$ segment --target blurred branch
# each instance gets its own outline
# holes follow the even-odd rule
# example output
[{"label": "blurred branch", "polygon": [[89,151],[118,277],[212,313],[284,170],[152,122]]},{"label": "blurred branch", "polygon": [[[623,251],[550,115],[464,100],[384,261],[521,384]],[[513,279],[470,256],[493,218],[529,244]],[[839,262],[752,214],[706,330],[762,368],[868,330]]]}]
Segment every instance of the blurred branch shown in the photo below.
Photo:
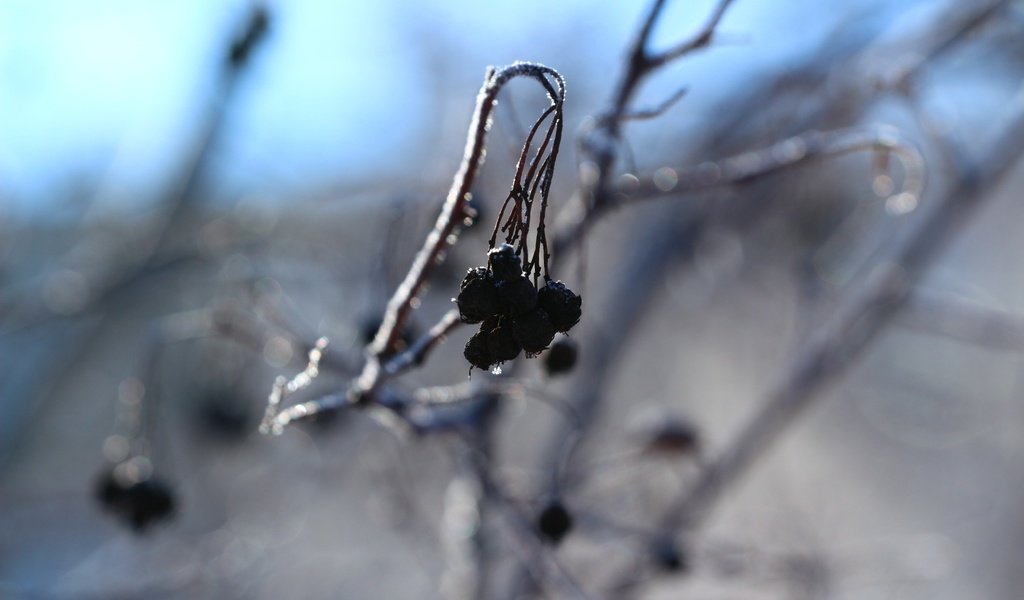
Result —
[{"label": "blurred branch", "polygon": [[825,132],[809,131],[789,138],[763,149],[751,151],[719,161],[710,162],[678,171],[668,168],[659,169],[652,173],[638,175],[639,182],[617,186],[624,194],[618,197],[625,203],[706,190],[720,186],[743,183],[774,172],[821,159],[862,151],[894,154],[900,158],[905,170],[903,189],[889,199],[908,194],[915,206],[924,188],[925,171],[922,155],[899,131],[889,127],[852,127]]},{"label": "blurred branch", "polygon": [[946,294],[939,294],[916,288],[913,292],[906,308],[900,315],[898,324],[909,329],[966,343],[998,350],[1024,351],[1024,315],[1014,312],[984,305]]},{"label": "blurred branch", "polygon": [[852,299],[837,310],[834,318],[813,334],[791,363],[780,383],[764,400],[747,425],[707,468],[691,491],[681,498],[663,521],[665,529],[695,528],[729,488],[761,458],[765,456],[778,437],[820,396],[820,392],[843,374],[905,305],[916,282],[988,198],[1020,158],[1024,148],[1024,111],[1015,106],[1015,111],[1000,136],[980,158],[961,166],[955,185],[942,198],[938,198],[918,223],[912,234],[889,254],[891,258],[873,269],[862,286],[851,290]]},{"label": "blurred branch", "polygon": [[111,241],[109,231],[87,232],[75,248],[39,279],[38,285],[32,285],[16,294],[0,297],[0,313],[13,329],[68,315],[54,313],[43,301],[47,287],[55,284],[54,280],[65,273],[75,273],[80,300],[66,311],[71,316],[80,315],[98,309],[115,294],[127,288],[141,277],[158,269],[165,263],[192,257],[192,253],[171,253],[169,248],[188,212],[198,201],[212,152],[219,140],[241,76],[252,63],[252,57],[258,47],[266,38],[270,18],[266,8],[260,3],[253,3],[242,16],[238,34],[226,44],[225,56],[217,56],[217,92],[196,130],[193,146],[181,162],[181,173],[164,192],[160,213],[139,232],[137,225],[118,234],[123,238]]}]

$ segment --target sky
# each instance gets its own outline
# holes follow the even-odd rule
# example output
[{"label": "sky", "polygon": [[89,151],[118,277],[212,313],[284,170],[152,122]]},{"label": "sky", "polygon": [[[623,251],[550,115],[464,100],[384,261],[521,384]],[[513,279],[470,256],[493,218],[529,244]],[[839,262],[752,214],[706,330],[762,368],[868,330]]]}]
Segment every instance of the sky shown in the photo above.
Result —
[{"label": "sky", "polygon": [[[270,36],[239,84],[223,138],[215,149],[213,184],[222,196],[271,195],[325,181],[358,181],[365,172],[402,168],[412,150],[429,151],[431,130],[448,123],[436,103],[439,82],[465,91],[465,122],[485,66],[525,59],[548,63],[571,61],[566,70],[584,68],[607,78],[606,94],[628,39],[647,7],[648,2],[606,2],[596,11],[589,0],[403,3],[395,1],[337,3],[324,0],[284,0],[269,4],[273,19]],[[171,0],[6,0],[0,3],[0,215],[76,218],[85,204],[104,210],[144,210],[161,182],[171,181],[210,104],[225,39],[235,31],[247,4],[237,1]],[[801,0],[768,3],[737,1],[722,24],[723,45],[646,86],[652,96],[667,95],[684,83],[700,80],[705,89],[691,102],[710,102],[764,62],[787,59],[817,44],[844,15],[878,3],[864,0],[825,3]],[[654,36],[655,46],[665,46],[693,31],[708,13],[712,2],[670,2]],[[594,108],[606,98],[586,98]],[[793,23],[818,24],[794,30]]]}]

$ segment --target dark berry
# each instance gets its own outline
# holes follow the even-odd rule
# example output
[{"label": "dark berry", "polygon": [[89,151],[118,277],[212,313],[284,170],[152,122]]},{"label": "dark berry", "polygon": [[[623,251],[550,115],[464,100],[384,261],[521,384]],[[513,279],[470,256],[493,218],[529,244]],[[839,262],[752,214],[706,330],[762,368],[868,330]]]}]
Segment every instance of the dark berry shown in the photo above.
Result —
[{"label": "dark berry", "polygon": [[96,483],[95,494],[97,499],[106,510],[116,510],[124,503],[127,490],[130,486],[130,482],[123,482],[121,478],[117,477],[113,469],[108,469],[101,474]]},{"label": "dark berry", "polygon": [[489,331],[482,329],[470,338],[465,347],[464,352],[464,356],[471,365],[482,370],[489,370],[492,364],[497,362],[490,350],[488,342]]},{"label": "dark berry", "polygon": [[538,354],[548,347],[555,335],[555,330],[547,314],[542,309],[537,308],[523,315],[514,318],[512,328],[516,339],[529,357]]},{"label": "dark berry", "polygon": [[515,359],[519,354],[522,348],[514,336],[511,322],[502,319],[499,324],[488,332],[487,337],[487,341],[488,349],[495,363],[499,363]]},{"label": "dark berry", "polygon": [[170,516],[174,509],[174,499],[170,488],[161,481],[154,479],[148,479],[136,483],[127,491],[131,498],[131,508],[128,517],[132,526],[137,530],[142,530],[153,521],[164,519]]},{"label": "dark berry", "polygon": [[491,270],[496,278],[499,282],[512,280],[522,276],[522,266],[520,257],[516,254],[514,248],[506,242],[499,246],[490,250],[488,254],[488,260]]},{"label": "dark berry", "polygon": [[661,537],[653,542],[650,549],[654,564],[660,569],[667,572],[681,572],[687,570],[689,566],[685,552],[681,550],[677,542],[672,537]]},{"label": "dark berry", "polygon": [[555,500],[548,503],[538,515],[536,524],[539,531],[543,537],[553,544],[558,544],[571,530],[573,526],[573,519],[567,508],[560,502]]},{"label": "dark berry", "polygon": [[579,321],[582,313],[581,309],[582,299],[560,281],[549,281],[537,293],[537,303],[547,313],[556,330],[565,333]]},{"label": "dark berry", "polygon": [[484,267],[477,267],[468,271],[460,286],[460,291],[456,300],[462,321],[469,324],[478,323],[499,313],[498,293],[493,279],[489,271]]},{"label": "dark berry", "polygon": [[110,469],[101,476],[96,489],[97,496],[102,505],[138,531],[145,529],[151,522],[167,518],[174,512],[175,502],[172,492],[166,484],[159,480],[151,478],[140,481],[130,481],[119,477],[115,469]]},{"label": "dark berry", "polygon": [[499,300],[503,313],[513,315],[522,315],[534,309],[538,300],[538,291],[526,276],[521,275],[515,279],[499,282],[497,286]]},{"label": "dark berry", "polygon": [[571,371],[576,363],[578,355],[578,347],[576,342],[570,338],[563,336],[559,336],[552,344],[550,348],[544,357],[544,367],[548,375],[558,375]]}]

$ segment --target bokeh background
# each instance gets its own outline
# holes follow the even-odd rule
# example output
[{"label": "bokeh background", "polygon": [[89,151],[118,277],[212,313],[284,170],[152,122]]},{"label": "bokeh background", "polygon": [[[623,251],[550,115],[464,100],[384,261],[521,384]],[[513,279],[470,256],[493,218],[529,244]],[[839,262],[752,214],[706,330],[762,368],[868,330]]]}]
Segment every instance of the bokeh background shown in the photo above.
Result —
[{"label": "bokeh background", "polygon": [[[326,334],[338,364],[310,393],[342,389],[389,297],[435,217],[461,156],[472,107],[486,67],[527,59],[556,67],[568,80],[567,139],[551,196],[556,211],[570,202],[582,158],[575,138],[608,103],[647,2],[534,1],[405,3],[41,1],[0,2],[0,597],[21,598],[433,598],[454,594],[446,524],[459,509],[451,439],[401,438],[360,414],[342,414],[269,437],[255,432],[273,378],[300,370],[311,341]],[[817,403],[726,499],[697,543],[688,573],[648,573],[637,598],[1019,598],[1024,550],[1024,413],[1022,383],[1024,272],[1019,231],[1023,175],[1018,168],[920,284],[925,293]],[[852,155],[793,169],[702,201],[719,207],[693,251],[672,252],[672,225],[686,199],[665,198],[615,211],[601,222],[556,275],[584,291],[580,371],[551,378],[532,360],[516,373],[527,391],[506,401],[499,430],[501,472],[532,508],[531,485],[560,414],[539,401],[568,401],[597,376],[604,401],[579,459],[588,476],[567,498],[587,519],[556,552],[580,581],[598,588],[606,571],[630,555],[628,530],[596,525],[603,519],[637,526],[698,472],[698,459],[649,459],[637,455],[637,430],[674,417],[696,424],[709,456],[728,442],[783,370],[803,339],[845,297],[857,271],[886,258],[883,249],[918,217],[885,209],[886,186],[869,155]],[[937,22],[964,20],[958,1],[734,2],[711,48],[660,69],[641,89],[635,105],[651,107],[685,86],[688,95],[657,119],[629,124],[616,170],[630,174],[715,160],[808,130],[877,123],[898,127],[919,145],[929,170],[921,208],[948,183],[936,131],[979,157],[1023,98],[1024,6],[1011,1],[929,61],[907,91],[878,94],[878,80],[928,51]],[[421,332],[445,312],[466,267],[479,265],[522,138],[542,102],[536,90],[516,82],[500,101],[476,198],[481,222],[466,232],[424,299],[412,325]],[[139,443],[141,434],[151,470],[175,491],[174,517],[135,533],[103,508],[96,495],[97,479]],[[405,382],[408,387],[457,383],[466,378],[461,329]],[[652,37],[658,49],[682,40],[704,22],[713,2],[670,2]],[[514,558],[499,551],[489,597],[506,597]],[[598,345],[615,347],[610,367],[595,376],[584,357]],[[643,297],[635,316],[617,313],[624,288]],[[621,339],[600,336],[618,318],[630,321]],[[656,267],[642,250],[660,241],[667,247]],[[631,289],[634,271],[655,268],[649,284]]]}]

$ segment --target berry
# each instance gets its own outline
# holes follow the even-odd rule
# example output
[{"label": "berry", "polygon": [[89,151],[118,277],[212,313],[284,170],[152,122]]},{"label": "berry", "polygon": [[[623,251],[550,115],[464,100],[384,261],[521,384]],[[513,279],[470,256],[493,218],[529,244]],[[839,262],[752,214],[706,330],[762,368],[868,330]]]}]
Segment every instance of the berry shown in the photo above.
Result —
[{"label": "berry", "polygon": [[497,286],[499,300],[503,313],[513,315],[522,315],[534,309],[538,301],[538,292],[528,278],[521,274],[516,278],[499,282]]},{"label": "berry", "polygon": [[499,310],[498,292],[493,279],[491,275],[485,267],[476,267],[468,271],[460,286],[460,292],[456,300],[462,321],[471,324],[480,322],[498,314]]},{"label": "berry", "polygon": [[[515,359],[519,354],[522,349],[522,347],[514,336],[512,324],[506,320],[500,320],[497,325],[487,333],[487,346],[494,363],[499,363]],[[485,329],[482,327],[481,332]]]},{"label": "berry", "polygon": [[555,330],[547,314],[541,308],[536,308],[531,311],[514,319],[512,329],[516,339],[528,356],[533,356],[545,350],[554,338]]},{"label": "berry", "polygon": [[159,480],[151,478],[138,481],[130,481],[118,476],[115,470],[111,469],[103,474],[97,484],[96,495],[101,504],[137,531],[143,530],[153,521],[167,518],[174,512],[175,502],[172,491],[166,484]]},{"label": "berry", "polygon": [[114,471],[110,469],[101,474],[96,483],[95,495],[104,508],[113,510],[124,501],[126,491],[130,484],[123,481],[115,475]]},{"label": "berry", "polygon": [[488,262],[495,277],[499,282],[508,281],[515,279],[522,276],[522,266],[520,257],[516,254],[514,248],[510,244],[504,243],[499,246],[490,250],[488,254]]},{"label": "berry", "polygon": [[538,515],[536,525],[539,531],[543,537],[553,544],[558,544],[571,530],[573,526],[573,518],[565,506],[559,500],[555,500],[548,503]]},{"label": "berry", "polygon": [[471,365],[485,371],[490,369],[490,366],[496,362],[493,355],[490,350],[488,342],[488,336],[490,332],[482,329],[472,336],[467,343],[464,350],[464,356]]},{"label": "berry", "polygon": [[127,491],[131,498],[131,509],[129,517],[132,526],[137,530],[142,530],[152,521],[167,518],[174,511],[174,499],[170,488],[160,480],[148,479],[136,483]]},{"label": "berry", "polygon": [[537,303],[548,315],[557,331],[564,333],[573,327],[580,319],[582,312],[581,308],[582,299],[560,281],[548,281],[537,293]]},{"label": "berry", "polygon": [[544,357],[544,366],[548,375],[557,375],[565,373],[571,370],[575,366],[578,355],[578,348],[576,342],[569,337],[561,336],[555,340]]}]

